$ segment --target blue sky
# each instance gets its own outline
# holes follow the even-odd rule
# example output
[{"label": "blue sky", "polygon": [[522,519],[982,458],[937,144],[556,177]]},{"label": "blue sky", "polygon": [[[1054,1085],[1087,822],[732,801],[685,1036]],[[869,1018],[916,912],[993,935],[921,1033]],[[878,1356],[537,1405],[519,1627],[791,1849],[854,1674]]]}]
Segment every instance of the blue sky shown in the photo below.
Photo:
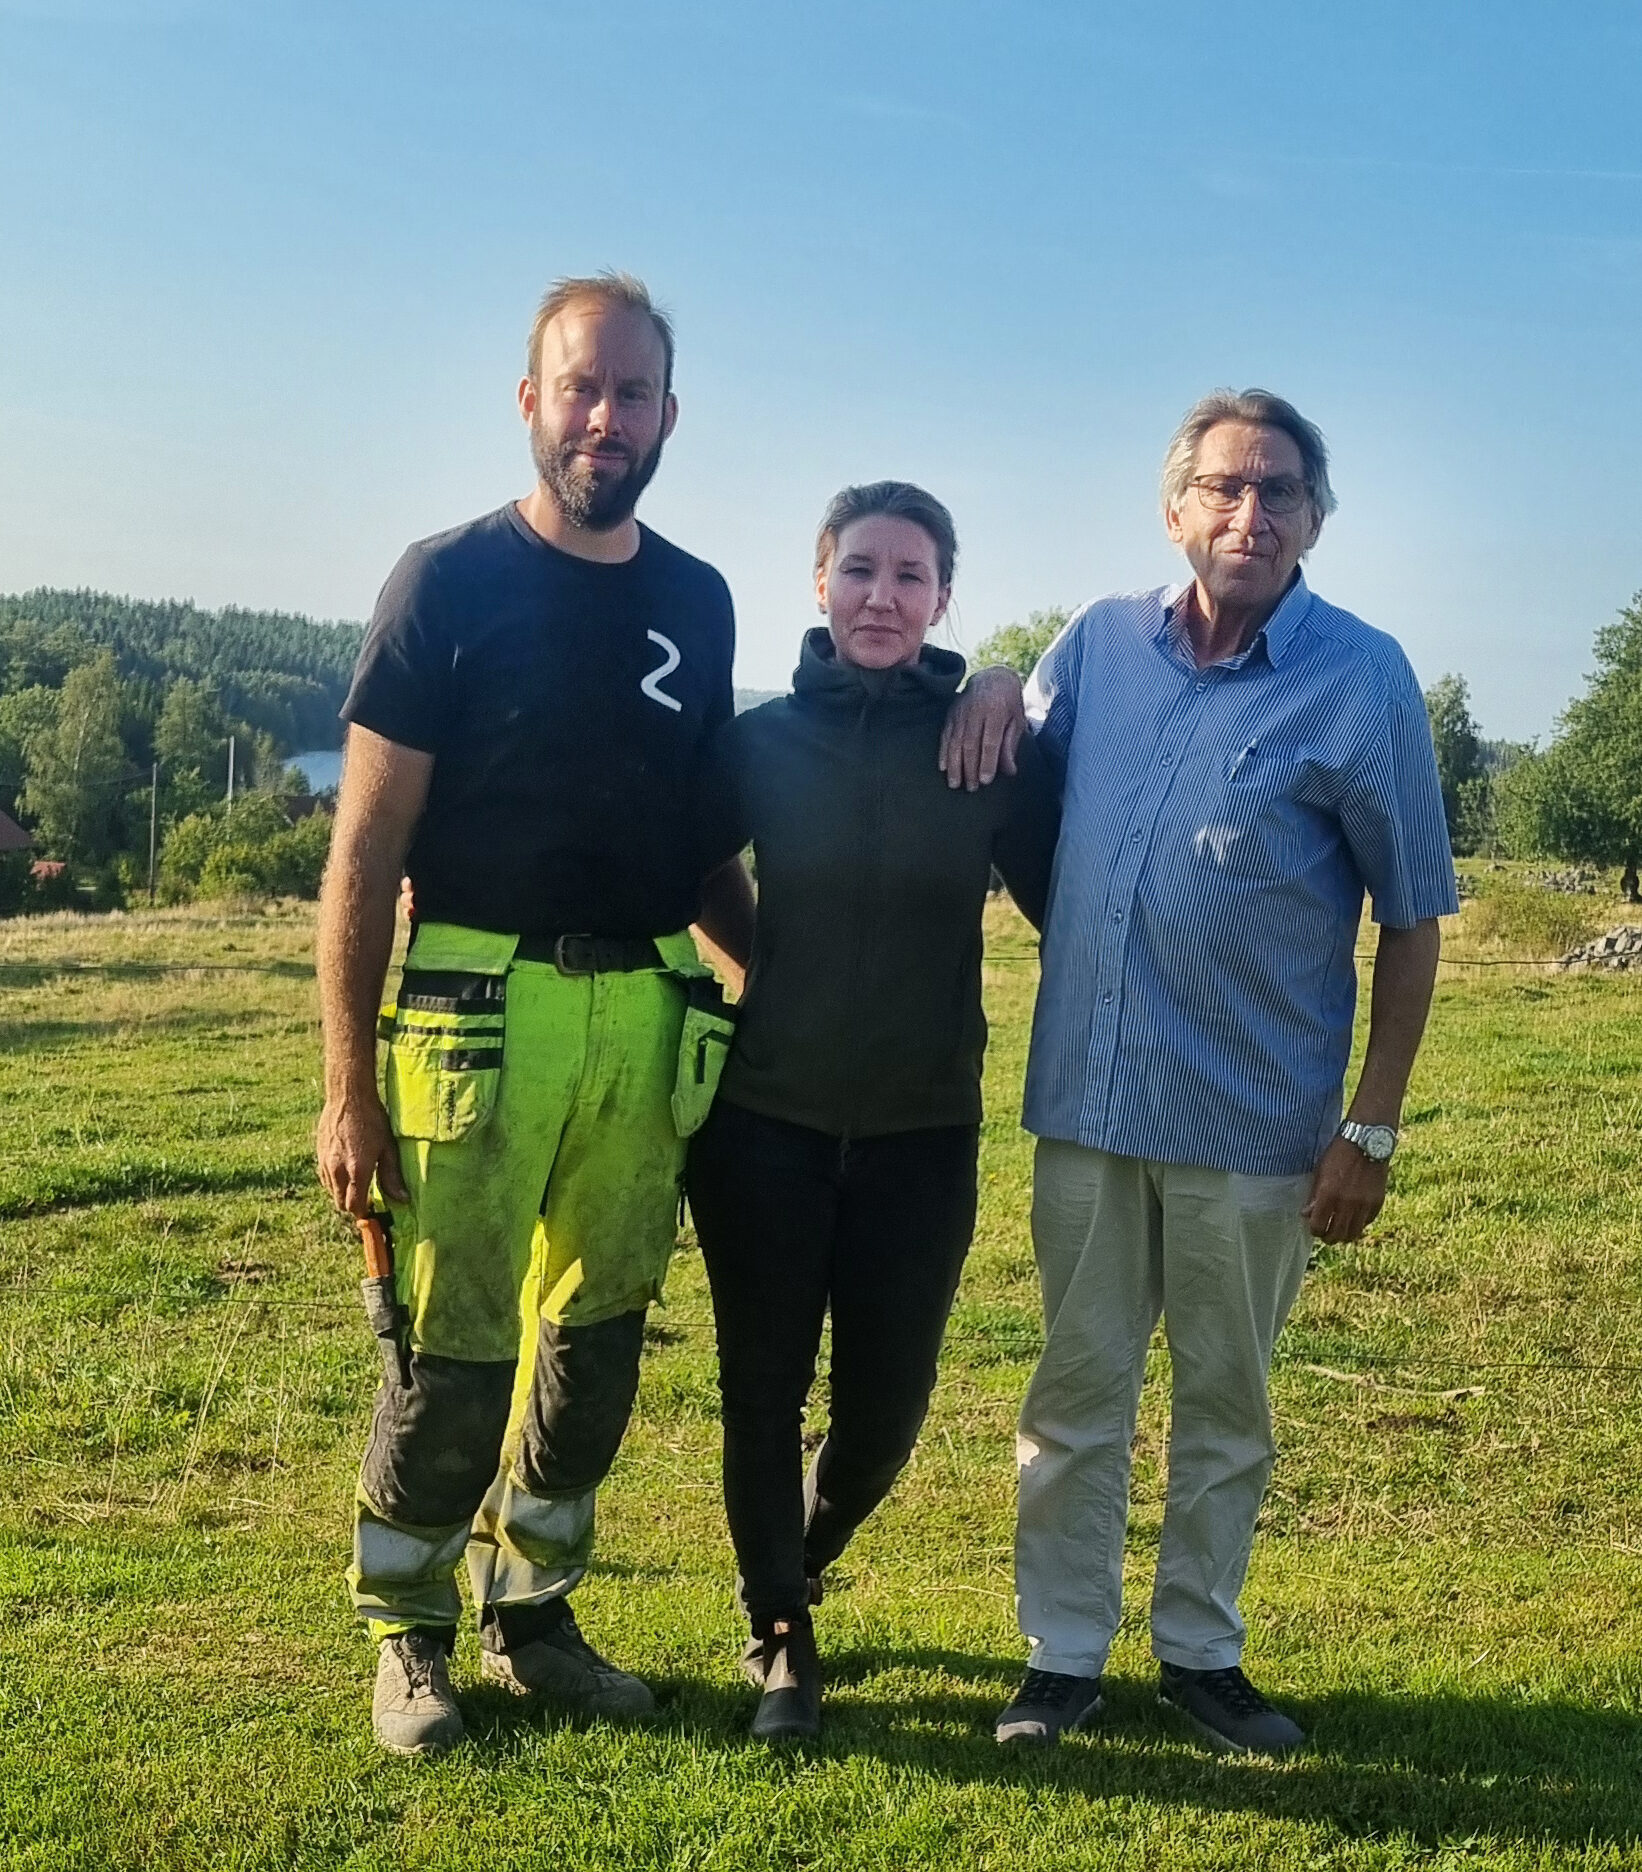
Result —
[{"label": "blue sky", "polygon": [[1634,5],[1225,6],[733,4],[241,4],[239,0],[0,0],[0,590],[49,583],[362,617],[402,545],[525,491],[529,462],[512,399],[533,301],[553,275],[619,264],[643,273],[679,323],[681,422],[643,515],[726,572],[739,602],[742,683],[780,684],[806,623],[812,527],[836,485],[891,474],[923,479],[954,508],[961,536],[957,633],[964,646],[1026,611],[1173,576],[1153,493],[1162,446],[1183,408],[1212,385],[1261,383],[1292,397],[1330,436],[1342,505],[1310,562],[1314,586],[1400,638],[1424,681],[1460,670],[1488,733],[1543,736],[1588,669],[1591,634],[1642,586],[1635,441],[1642,388],[1642,9]]}]

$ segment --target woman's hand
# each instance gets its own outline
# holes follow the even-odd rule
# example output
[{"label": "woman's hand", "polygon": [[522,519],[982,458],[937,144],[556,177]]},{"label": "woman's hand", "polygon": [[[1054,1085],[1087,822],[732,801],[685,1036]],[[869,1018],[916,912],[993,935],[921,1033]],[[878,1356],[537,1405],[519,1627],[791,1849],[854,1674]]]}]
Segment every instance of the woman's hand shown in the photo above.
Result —
[{"label": "woman's hand", "polygon": [[938,763],[952,789],[962,786],[971,791],[991,783],[999,772],[1012,776],[1016,773],[1015,751],[1027,725],[1023,706],[1021,680],[1014,671],[1000,664],[973,674],[948,711],[941,738]]}]

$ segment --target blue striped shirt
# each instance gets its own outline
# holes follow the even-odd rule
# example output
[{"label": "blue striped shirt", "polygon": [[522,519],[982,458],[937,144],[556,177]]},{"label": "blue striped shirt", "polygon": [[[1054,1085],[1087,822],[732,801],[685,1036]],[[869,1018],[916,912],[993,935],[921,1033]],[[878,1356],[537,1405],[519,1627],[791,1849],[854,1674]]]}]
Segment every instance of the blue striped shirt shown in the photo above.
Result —
[{"label": "blue striped shirt", "polygon": [[1027,689],[1027,710],[1041,745],[1066,774],[1063,825],[1054,868],[1026,1087],[1024,1123],[1034,1133],[1124,1155],[1260,1175],[1296,1175],[1312,1167],[1339,1123],[1357,988],[1353,954],[1366,888],[1376,922],[1402,928],[1458,908],[1429,722],[1414,671],[1393,639],[1314,596],[1299,575],[1263,630],[1238,657],[1197,669],[1180,611],[1188,586],[1103,598],[1077,613],[1043,656]]}]

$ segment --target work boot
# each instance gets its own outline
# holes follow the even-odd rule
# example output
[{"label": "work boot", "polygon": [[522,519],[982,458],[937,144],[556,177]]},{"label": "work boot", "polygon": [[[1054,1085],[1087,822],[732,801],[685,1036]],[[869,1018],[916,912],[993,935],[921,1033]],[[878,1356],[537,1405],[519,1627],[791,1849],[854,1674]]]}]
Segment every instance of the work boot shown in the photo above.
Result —
[{"label": "work boot", "polygon": [[556,1598],[539,1605],[486,1610],[481,1627],[481,1665],[483,1677],[521,1696],[541,1695],[575,1715],[621,1722],[653,1715],[656,1701],[648,1687],[638,1678],[619,1669],[600,1656],[582,1637],[567,1599]]},{"label": "work boot", "polygon": [[1048,1747],[1058,1743],[1062,1734],[1089,1727],[1103,1709],[1101,1677],[1086,1677],[1029,1668],[1015,1697],[996,1720],[995,1736],[998,1743]]},{"label": "work boot", "polygon": [[1239,1667],[1200,1671],[1160,1663],[1159,1701],[1182,1712],[1195,1729],[1218,1751],[1278,1756],[1291,1752],[1307,1740],[1304,1730],[1266,1701]]},{"label": "work boot", "polygon": [[811,1615],[805,1610],[780,1618],[758,1622],[748,1654],[757,1646],[759,1661],[759,1681],[763,1693],[750,1725],[750,1734],[756,1739],[771,1741],[811,1738],[820,1733],[822,1680]]},{"label": "work boot", "polygon": [[450,1686],[447,1661],[453,1635],[429,1628],[417,1628],[385,1638],[380,1644],[373,1702],[373,1732],[379,1745],[392,1753],[410,1756],[437,1754],[454,1745],[464,1735],[464,1723]]}]

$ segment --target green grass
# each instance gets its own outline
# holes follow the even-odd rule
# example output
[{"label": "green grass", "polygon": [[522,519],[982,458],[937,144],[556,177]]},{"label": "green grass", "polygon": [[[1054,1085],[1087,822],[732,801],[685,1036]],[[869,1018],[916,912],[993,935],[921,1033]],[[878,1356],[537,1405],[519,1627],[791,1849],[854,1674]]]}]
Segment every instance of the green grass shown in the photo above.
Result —
[{"label": "green grass", "polygon": [[[349,1624],[340,1581],[352,1484],[376,1363],[357,1305],[357,1246],[312,1185],[307,1145],[319,1091],[307,913],[43,920],[0,927],[0,1456],[10,1483],[0,1515],[0,1863],[9,1868],[638,1868],[1525,1867],[1642,1865],[1642,1265],[1635,1220],[1642,1114],[1642,979],[1445,966],[1388,1211],[1363,1245],[1321,1253],[1273,1372],[1282,1451],[1246,1595],[1252,1670],[1314,1731],[1315,1748],[1284,1765],[1210,1759],[1171,1727],[1153,1700],[1144,1611],[1162,1504],[1162,1384],[1148,1388],[1138,1440],[1128,1614],[1113,1657],[1110,1721],[1045,1760],[999,1755],[989,1729],[1021,1666],[1010,1601],[1013,1416],[1038,1343],[1037,1297],[1024,1224],[1030,1149],[1014,1125],[1033,975],[1022,926],[1000,906],[988,983],[994,1026],[981,1221],[925,1438],[896,1495],[856,1542],[818,1618],[830,1687],[824,1742],[787,1754],[749,1743],[716,1473],[716,1396],[700,1258],[685,1248],[650,1336],[638,1418],[602,1502],[601,1563],[577,1597],[590,1636],[661,1690],[662,1717],[643,1732],[568,1726],[479,1686],[470,1633],[457,1660],[471,1740],[437,1765],[382,1759],[369,1742],[370,1653]],[[1472,938],[1473,905],[1450,953],[1497,961],[1498,939]]]}]

